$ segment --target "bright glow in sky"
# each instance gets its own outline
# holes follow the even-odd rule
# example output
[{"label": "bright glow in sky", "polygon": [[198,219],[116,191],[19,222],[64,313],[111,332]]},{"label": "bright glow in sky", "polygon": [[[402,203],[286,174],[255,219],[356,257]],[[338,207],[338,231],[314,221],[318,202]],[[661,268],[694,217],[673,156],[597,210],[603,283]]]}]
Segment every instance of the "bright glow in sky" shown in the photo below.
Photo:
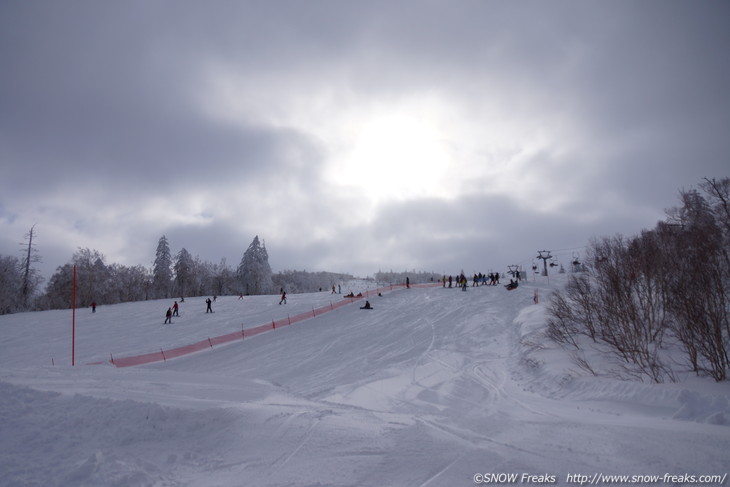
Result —
[{"label": "bright glow in sky", "polygon": [[434,197],[445,198],[449,197],[449,191],[444,177],[448,172],[453,162],[442,139],[443,135],[426,120],[403,113],[394,112],[377,116],[365,122],[357,131],[357,135],[350,152],[343,155],[343,161],[340,169],[335,171],[335,182],[346,187],[353,187],[368,200],[374,203],[381,203],[391,200],[403,200],[422,197]]}]

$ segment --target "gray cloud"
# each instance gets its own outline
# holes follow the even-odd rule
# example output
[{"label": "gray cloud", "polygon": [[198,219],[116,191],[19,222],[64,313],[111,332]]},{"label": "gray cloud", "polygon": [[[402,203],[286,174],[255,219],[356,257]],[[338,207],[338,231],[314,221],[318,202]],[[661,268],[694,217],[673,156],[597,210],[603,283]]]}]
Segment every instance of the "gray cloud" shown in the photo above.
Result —
[{"label": "gray cloud", "polygon": [[[166,233],[174,247],[215,262],[224,257],[234,266],[255,234],[266,239],[273,267],[372,273],[379,269],[478,270],[531,261],[537,247],[576,248],[596,234],[633,233],[652,225],[674,201],[677,189],[695,184],[703,177],[727,176],[730,68],[727,2],[537,2],[372,2],[136,2],[113,4],[76,0],[64,3],[7,1],[0,4],[0,161],[0,254],[16,255],[18,242],[32,224],[38,223],[40,249],[49,270],[64,263],[78,246],[97,248],[115,262],[149,265],[158,238]],[[386,161],[360,160],[351,155],[363,131],[384,120],[394,136],[364,154],[370,158],[400,155]],[[420,139],[430,151],[442,150],[441,160],[397,142]],[[437,176],[417,182],[430,171]],[[375,190],[380,180],[388,191]]]}]

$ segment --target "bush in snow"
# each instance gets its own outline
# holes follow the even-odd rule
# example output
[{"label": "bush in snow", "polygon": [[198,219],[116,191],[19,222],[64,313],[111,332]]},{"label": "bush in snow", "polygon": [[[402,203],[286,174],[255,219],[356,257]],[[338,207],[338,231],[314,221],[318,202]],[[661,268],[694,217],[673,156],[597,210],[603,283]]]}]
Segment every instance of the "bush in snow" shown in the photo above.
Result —
[{"label": "bush in snow", "polygon": [[548,335],[556,342],[575,351],[576,360],[588,369],[593,370],[581,350],[585,349],[586,338],[593,347],[616,358],[621,365],[620,375],[647,378],[653,381],[676,380],[668,349],[677,344],[682,348],[688,365],[696,374],[707,373],[717,381],[726,380],[730,361],[730,308],[730,179],[726,178],[721,181],[708,180],[701,186],[706,195],[693,191],[680,191],[681,207],[668,210],[668,221],[659,223],[656,228],[628,240],[620,236],[592,241],[589,250],[589,264],[584,274],[571,276],[564,290],[553,295],[548,306]]}]

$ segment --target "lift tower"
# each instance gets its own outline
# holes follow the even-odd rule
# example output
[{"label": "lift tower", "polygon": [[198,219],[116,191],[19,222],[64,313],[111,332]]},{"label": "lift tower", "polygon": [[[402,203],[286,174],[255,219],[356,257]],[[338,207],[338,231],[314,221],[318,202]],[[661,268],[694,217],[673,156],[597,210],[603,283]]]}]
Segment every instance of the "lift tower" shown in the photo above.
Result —
[{"label": "lift tower", "polygon": [[542,250],[537,252],[539,254],[536,258],[541,259],[544,261],[544,267],[543,276],[547,276],[548,275],[547,264],[547,260],[552,258],[550,251]]}]

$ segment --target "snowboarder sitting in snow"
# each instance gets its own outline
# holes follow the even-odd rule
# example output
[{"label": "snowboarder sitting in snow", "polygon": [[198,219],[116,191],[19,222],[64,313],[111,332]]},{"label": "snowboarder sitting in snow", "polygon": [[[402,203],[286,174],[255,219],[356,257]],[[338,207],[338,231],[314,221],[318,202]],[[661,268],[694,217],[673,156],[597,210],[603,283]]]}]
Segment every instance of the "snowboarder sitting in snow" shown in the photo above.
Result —
[{"label": "snowboarder sitting in snow", "polygon": [[365,305],[359,309],[373,309],[369,302],[369,301],[366,300]]},{"label": "snowboarder sitting in snow", "polygon": [[518,287],[518,283],[515,281],[511,279],[509,284],[505,286],[507,290],[512,290]]},{"label": "snowboarder sitting in snow", "polygon": [[353,292],[348,293],[350,294],[345,295],[346,298],[354,298],[355,296]]},{"label": "snowboarder sitting in snow", "polygon": [[164,323],[162,324],[171,324],[172,312],[172,308],[168,308],[167,312],[166,313],[166,318]]}]

